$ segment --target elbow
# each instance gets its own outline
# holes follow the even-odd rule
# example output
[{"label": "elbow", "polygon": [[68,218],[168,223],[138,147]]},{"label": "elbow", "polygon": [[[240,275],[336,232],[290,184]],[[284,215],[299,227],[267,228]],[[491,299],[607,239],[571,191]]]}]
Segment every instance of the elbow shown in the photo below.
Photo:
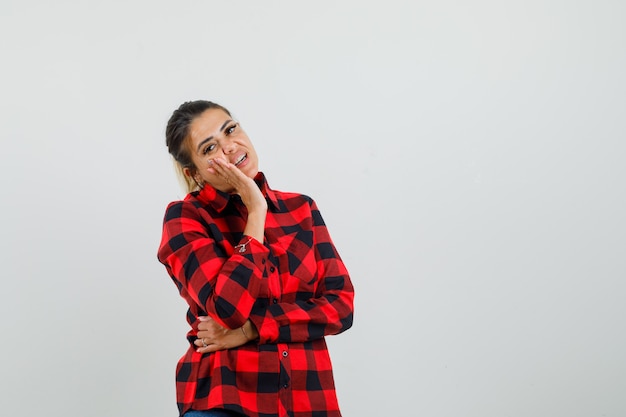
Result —
[{"label": "elbow", "polygon": [[340,329],[340,333],[345,331],[351,328],[353,324],[353,312],[350,312],[349,314],[340,321],[341,326]]},{"label": "elbow", "polygon": [[343,314],[341,314],[333,321],[332,330],[329,334],[339,334],[344,332],[352,327],[353,323],[353,318],[354,312],[350,305],[349,309],[344,310]]},{"label": "elbow", "polygon": [[336,334],[341,333],[351,328],[353,324],[354,308],[354,295],[353,291],[349,291],[343,293],[339,298],[340,302],[338,305],[337,310],[339,318],[338,323],[338,329]]}]

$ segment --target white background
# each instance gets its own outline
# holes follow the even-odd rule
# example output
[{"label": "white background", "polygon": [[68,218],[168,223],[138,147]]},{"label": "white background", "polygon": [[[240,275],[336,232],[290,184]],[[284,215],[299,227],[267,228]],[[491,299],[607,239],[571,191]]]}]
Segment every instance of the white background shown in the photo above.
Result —
[{"label": "white background", "polygon": [[174,366],[186,347],[185,305],[156,256],[163,213],[167,202],[183,197],[164,144],[164,127],[172,111],[185,100],[212,99],[231,109],[255,143],[265,173],[275,189],[307,193],[318,202],[336,244],[351,273],[357,292],[354,328],[329,340],[340,400],[345,417],[408,416],[433,417],[626,416],[626,222],[625,171],[626,143],[626,3],[616,0],[444,1],[83,1],[3,0],[0,6],[1,267],[0,318],[0,415],[174,417]]}]

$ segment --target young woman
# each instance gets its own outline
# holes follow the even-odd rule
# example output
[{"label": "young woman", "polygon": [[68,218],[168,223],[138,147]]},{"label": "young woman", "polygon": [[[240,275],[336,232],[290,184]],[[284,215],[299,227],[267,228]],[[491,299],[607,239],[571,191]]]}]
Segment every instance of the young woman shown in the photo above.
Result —
[{"label": "young woman", "polygon": [[315,202],[305,195],[278,191],[270,188],[264,174],[259,171],[257,154],[250,140],[240,125],[223,106],[208,101],[184,102],[172,115],[166,128],[166,144],[188,186],[189,194],[181,201],[172,202],[166,210],[158,256],[189,306],[187,319],[192,329],[188,332],[189,348],[178,364],[176,374],[177,401],[181,416],[318,417],[341,416],[336,396],[330,359],[324,337],[342,332],[352,326],[354,292],[349,275],[335,248]]}]

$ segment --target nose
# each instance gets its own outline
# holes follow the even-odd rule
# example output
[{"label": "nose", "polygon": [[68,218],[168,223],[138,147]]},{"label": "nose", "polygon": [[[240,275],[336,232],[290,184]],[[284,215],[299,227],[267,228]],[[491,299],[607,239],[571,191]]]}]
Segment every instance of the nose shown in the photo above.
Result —
[{"label": "nose", "polygon": [[222,142],[222,147],[224,154],[228,154],[232,153],[236,151],[236,146],[235,142],[231,139],[227,137]]}]

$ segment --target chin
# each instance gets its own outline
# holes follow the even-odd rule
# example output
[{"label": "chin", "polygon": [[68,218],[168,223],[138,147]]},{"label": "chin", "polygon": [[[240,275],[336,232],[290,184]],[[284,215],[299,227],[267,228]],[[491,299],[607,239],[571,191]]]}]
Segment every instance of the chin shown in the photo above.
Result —
[{"label": "chin", "polygon": [[258,166],[256,165],[252,166],[247,166],[244,172],[247,176],[253,179],[256,177],[259,172]]}]

